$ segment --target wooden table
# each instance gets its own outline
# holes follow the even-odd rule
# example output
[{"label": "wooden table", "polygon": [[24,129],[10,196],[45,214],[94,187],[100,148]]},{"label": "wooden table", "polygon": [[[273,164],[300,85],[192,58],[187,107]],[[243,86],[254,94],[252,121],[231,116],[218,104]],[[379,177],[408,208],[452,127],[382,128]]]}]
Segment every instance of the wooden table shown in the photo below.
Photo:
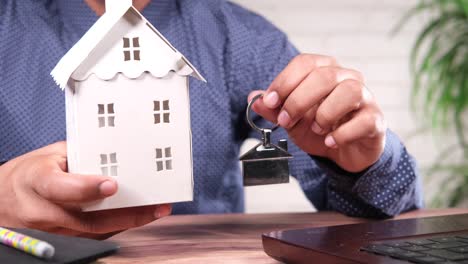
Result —
[{"label": "wooden table", "polygon": [[[261,237],[262,233],[275,230],[338,225],[364,222],[369,220],[347,217],[334,212],[322,212],[318,213],[257,214],[252,215],[240,214],[170,216],[143,227],[124,232],[110,239],[120,244],[122,248],[117,255],[103,259],[99,263],[105,264],[128,263],[136,264],[141,263],[267,263],[277,263],[263,252]],[[468,213],[468,209],[446,209],[442,210],[420,210],[401,215],[397,219],[424,217],[453,214]]]}]

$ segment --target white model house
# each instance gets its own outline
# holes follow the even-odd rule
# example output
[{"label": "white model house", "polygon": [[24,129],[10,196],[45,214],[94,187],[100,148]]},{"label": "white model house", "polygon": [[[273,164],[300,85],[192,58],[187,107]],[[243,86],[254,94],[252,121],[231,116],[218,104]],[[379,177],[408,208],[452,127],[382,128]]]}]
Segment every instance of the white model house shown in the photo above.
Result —
[{"label": "white model house", "polygon": [[185,57],[181,54],[132,6],[132,0],[107,0],[105,13],[82,38],[60,61],[51,74],[57,83],[66,93],[67,140],[68,152],[68,168],[70,173],[113,176],[119,184],[119,189],[116,195],[95,203],[84,205],[84,210],[88,211],[186,201],[192,200],[193,190],[189,94],[188,77],[193,76],[204,81],[204,79]]}]

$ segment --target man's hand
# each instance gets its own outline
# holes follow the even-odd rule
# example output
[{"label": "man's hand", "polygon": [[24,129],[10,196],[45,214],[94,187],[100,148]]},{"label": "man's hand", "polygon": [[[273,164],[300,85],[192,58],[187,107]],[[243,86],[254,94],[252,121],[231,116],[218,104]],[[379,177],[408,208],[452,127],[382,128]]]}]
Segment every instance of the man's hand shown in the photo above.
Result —
[{"label": "man's hand", "polygon": [[149,223],[159,218],[170,214],[172,208],[168,205],[152,206],[119,209],[96,212],[82,212],[79,205],[85,203],[105,198],[115,194],[117,190],[117,184],[112,178],[103,176],[92,176],[78,175],[67,173],[66,162],[66,142],[59,142],[26,154],[0,166],[0,226],[33,228],[63,234],[99,238],[104,238],[117,232]]},{"label": "man's hand", "polygon": [[[376,162],[384,151],[386,124],[382,112],[370,92],[365,86],[362,74],[356,71],[340,67],[333,58],[316,55],[304,54],[296,57],[289,64],[276,78],[266,91],[262,100],[257,100],[252,109],[266,119],[279,125],[286,129],[290,137],[301,149],[310,154],[329,158],[345,170],[351,172],[361,172]],[[259,93],[263,93],[265,91],[254,91],[249,96],[249,100]]]}]

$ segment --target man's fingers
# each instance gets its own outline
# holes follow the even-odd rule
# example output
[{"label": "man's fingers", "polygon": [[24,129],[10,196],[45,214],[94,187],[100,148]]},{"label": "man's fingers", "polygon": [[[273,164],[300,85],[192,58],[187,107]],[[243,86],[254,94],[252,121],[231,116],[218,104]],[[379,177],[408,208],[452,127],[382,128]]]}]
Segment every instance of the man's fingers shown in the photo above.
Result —
[{"label": "man's fingers", "polygon": [[171,206],[166,204],[164,205],[158,205],[128,208],[91,212],[82,212],[79,210],[53,203],[45,199],[34,199],[29,203],[23,203],[21,207],[17,209],[17,215],[25,227],[49,230],[52,228],[61,228],[63,233],[71,235],[82,235],[96,237],[90,234],[106,234],[141,226],[168,215],[171,213]]},{"label": "man's fingers", "polygon": [[[76,226],[80,224],[79,219],[74,214],[58,205],[45,199],[42,199],[38,196],[36,197],[28,195],[27,197],[22,197],[22,199],[30,199],[30,201],[21,204],[17,210],[17,216],[24,227],[47,230],[57,230],[62,227]],[[73,235],[75,232],[64,232],[64,233]],[[73,228],[67,228],[71,230]]]},{"label": "man's fingers", "polygon": [[310,131],[309,130],[315,118],[318,106],[319,105],[316,105],[310,109],[303,117],[303,118],[287,131],[291,138],[304,138],[308,136]]},{"label": "man's fingers", "polygon": [[352,70],[334,67],[322,67],[314,70],[289,94],[284,103],[281,111],[278,116],[278,124],[284,128],[288,128],[292,126],[301,119],[304,114],[315,105],[318,104],[328,96],[339,83],[347,79],[360,79],[360,73]]},{"label": "man's fingers", "polygon": [[[279,111],[279,109],[271,109],[267,107],[264,103],[263,99],[258,99],[252,106],[252,110],[254,111],[265,119],[271,122],[276,124],[277,122],[277,118]],[[248,102],[250,102],[255,96],[259,94],[264,93],[264,91],[257,90],[250,93],[248,97]]]},{"label": "man's fingers", "polygon": [[316,68],[330,66],[338,66],[338,64],[334,58],[326,56],[307,54],[301,54],[293,59],[280,74],[276,77],[267,90],[264,99],[265,104],[268,108],[273,109],[281,105],[288,96],[308,75],[311,72]]},{"label": "man's fingers", "polygon": [[[334,131],[329,134],[325,139],[325,145],[331,148],[337,148],[351,143],[364,138],[373,139],[377,137],[385,135],[386,128],[386,124],[383,118],[383,115],[378,111],[376,112],[363,109],[357,113],[354,117],[347,122],[342,124]],[[381,147],[380,145],[375,147]]]},{"label": "man's fingers", "polygon": [[260,94],[264,94],[266,92],[262,90],[255,90],[249,93],[247,101],[250,102],[252,101],[254,97]]},{"label": "man's fingers", "polygon": [[163,217],[168,216],[172,213],[172,205],[170,204],[161,204],[163,205],[158,205],[154,213],[156,218],[158,218],[158,219]]},{"label": "man's fingers", "polygon": [[57,142],[41,148],[27,153],[16,158],[6,163],[5,166],[9,166],[11,168],[15,166],[24,160],[28,159],[35,156],[50,155],[55,155],[63,157],[63,162],[60,163],[60,166],[65,172],[67,168],[66,158],[67,156],[67,148],[65,140],[60,142]]},{"label": "man's fingers", "polygon": [[33,151],[28,154],[35,155],[58,155],[66,157],[67,155],[67,145],[65,141],[60,141],[41,148]]},{"label": "man's fingers", "polygon": [[[38,169],[32,173],[30,180],[32,190],[45,199],[59,203],[83,203],[98,200],[113,195],[117,190],[117,185],[116,181],[109,177],[103,176],[81,175],[71,174],[63,172],[56,164],[58,157],[54,158],[52,157],[47,160],[48,164],[41,164],[37,167]],[[43,158],[38,162],[44,162]]]},{"label": "man's fingers", "polygon": [[79,226],[70,226],[69,228],[80,231],[84,233],[89,233],[104,234],[136,227],[144,225],[154,221],[155,220],[170,215],[171,211],[171,206],[166,204],[167,205],[160,205],[137,207],[118,209],[101,211],[82,213],[80,215],[80,222]]},{"label": "man's fingers", "polygon": [[91,212],[84,213],[80,211],[70,211],[63,208],[58,205],[49,202],[45,200],[39,200],[33,205],[27,205],[22,209],[20,214],[21,220],[25,227],[32,227],[42,229],[59,228],[63,228],[62,233],[70,235],[76,235],[93,236],[90,234],[106,234],[128,229],[144,225],[162,217],[169,215],[171,211],[170,205],[159,205],[119,209]]},{"label": "man's fingers", "polygon": [[323,135],[329,132],[334,125],[351,112],[356,111],[362,106],[371,101],[372,97],[370,93],[360,81],[348,79],[337,85],[337,86],[320,105],[316,113],[315,121],[312,125],[311,129],[318,135]]}]

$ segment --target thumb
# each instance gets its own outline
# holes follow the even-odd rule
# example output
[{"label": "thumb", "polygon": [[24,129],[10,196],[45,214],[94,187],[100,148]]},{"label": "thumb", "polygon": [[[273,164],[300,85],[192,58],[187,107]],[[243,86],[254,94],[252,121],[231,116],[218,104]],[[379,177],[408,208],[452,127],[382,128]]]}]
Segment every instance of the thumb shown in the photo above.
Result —
[{"label": "thumb", "polygon": [[31,168],[29,175],[31,175],[29,182],[33,190],[42,197],[53,202],[64,203],[81,203],[102,199],[116,193],[118,188],[117,183],[113,178],[105,176],[95,175],[80,175],[67,173],[63,171],[60,164],[64,162],[64,158],[57,155],[39,156],[32,163],[24,164],[28,167],[25,169]]},{"label": "thumb", "polygon": [[[252,110],[256,112],[256,113],[272,123],[277,123],[277,118],[280,110],[279,108],[275,109],[268,108],[265,104],[262,96],[262,98],[258,99],[252,106]],[[250,93],[248,97],[248,102],[250,102],[253,98],[259,94],[264,94],[265,91],[261,90],[255,90]]]}]

